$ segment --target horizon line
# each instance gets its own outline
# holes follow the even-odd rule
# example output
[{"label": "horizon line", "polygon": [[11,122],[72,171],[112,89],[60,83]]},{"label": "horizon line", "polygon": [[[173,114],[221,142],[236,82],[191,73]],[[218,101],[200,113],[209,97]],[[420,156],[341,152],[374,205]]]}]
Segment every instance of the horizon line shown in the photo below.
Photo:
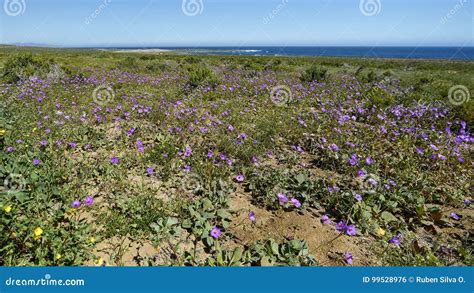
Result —
[{"label": "horizon line", "polygon": [[157,45],[153,44],[147,45],[122,44],[104,45],[72,45],[64,46],[52,44],[18,43],[0,43],[0,46],[34,47],[63,48],[77,49],[86,48],[159,48],[210,48],[208,47],[217,48],[231,47],[234,48],[250,48],[254,47],[267,48],[278,48],[304,47],[308,48],[329,47],[336,47],[346,48],[351,47],[356,48],[360,47],[361,48],[474,48],[474,45],[426,45],[422,46],[416,45],[375,45],[377,46],[369,45],[293,45],[236,45],[229,44],[191,45]]}]

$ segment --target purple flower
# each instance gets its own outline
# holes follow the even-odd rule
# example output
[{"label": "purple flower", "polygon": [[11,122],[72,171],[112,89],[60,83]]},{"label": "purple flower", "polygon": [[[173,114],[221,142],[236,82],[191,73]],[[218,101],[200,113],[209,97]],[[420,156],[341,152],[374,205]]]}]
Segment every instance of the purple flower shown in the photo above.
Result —
[{"label": "purple flower", "polygon": [[346,229],[346,234],[350,236],[355,236],[357,232],[356,227],[353,225],[348,225]]},{"label": "purple flower", "polygon": [[68,143],[69,147],[72,148],[76,148],[77,147],[77,143],[75,142],[72,142]]},{"label": "purple flower", "polygon": [[186,147],[184,154],[185,157],[190,157],[192,154],[192,148],[188,147]]},{"label": "purple flower", "polygon": [[223,153],[221,153],[220,152],[219,157],[222,161],[225,160],[226,160],[226,155]]},{"label": "purple flower", "polygon": [[332,194],[332,193],[337,192],[341,191],[340,190],[340,188],[338,186],[334,185],[332,186],[328,186],[328,192]]},{"label": "purple flower", "polygon": [[91,206],[94,202],[94,200],[92,196],[87,196],[84,200],[84,204],[87,206]]},{"label": "purple flower", "polygon": [[255,222],[256,220],[255,213],[252,211],[250,211],[248,215],[248,217],[251,222]]},{"label": "purple flower", "polygon": [[236,176],[235,179],[238,183],[242,183],[244,180],[244,176],[241,174],[240,174]]},{"label": "purple flower", "polygon": [[247,134],[243,133],[241,133],[238,135],[238,139],[243,140],[245,140],[247,138]]},{"label": "purple flower", "polygon": [[321,220],[326,224],[331,225],[332,223],[332,222],[327,215],[322,215]]},{"label": "purple flower", "polygon": [[283,193],[278,193],[277,195],[279,202],[280,205],[283,205],[288,202],[288,200],[287,196]]},{"label": "purple flower", "polygon": [[399,245],[400,247],[400,241],[398,237],[397,236],[393,236],[389,241],[389,243],[394,245],[398,247]]},{"label": "purple flower", "polygon": [[113,165],[117,165],[119,162],[119,158],[115,156],[111,158],[110,163]]},{"label": "purple flower", "polygon": [[424,152],[422,148],[418,147],[416,147],[416,150],[418,154],[423,154]]},{"label": "purple flower", "polygon": [[33,165],[36,166],[40,164],[40,160],[36,158],[34,159],[33,160]]},{"label": "purple flower", "polygon": [[152,167],[148,167],[146,170],[147,174],[150,176],[152,176],[154,172],[154,168]]},{"label": "purple flower", "polygon": [[235,129],[234,128],[232,125],[228,125],[227,129],[229,129],[227,130],[231,132]]},{"label": "purple flower", "polygon": [[347,225],[346,222],[342,221],[341,221],[337,223],[335,227],[337,231],[342,232],[340,233],[345,233],[350,236],[352,236],[356,235],[357,231],[355,226],[353,225]]},{"label": "purple flower", "polygon": [[183,168],[184,172],[189,172],[190,170],[190,166],[189,165],[185,165]]},{"label": "purple flower", "polygon": [[337,223],[335,227],[337,231],[342,232],[340,233],[344,233],[347,229],[347,224],[343,221],[341,221]]},{"label": "purple flower", "polygon": [[470,201],[467,197],[466,199],[465,197],[464,202],[467,206],[470,206],[471,204],[471,199]]},{"label": "purple flower", "polygon": [[358,161],[358,158],[356,154],[352,154],[350,160],[349,159],[349,164],[352,166],[356,165]]},{"label": "purple flower", "polygon": [[454,212],[451,212],[450,215],[451,218],[457,221],[460,220],[460,216]]},{"label": "purple flower", "polygon": [[6,148],[6,152],[9,153],[14,151],[14,148],[11,146],[10,146]]},{"label": "purple flower", "polygon": [[366,159],[366,164],[369,165],[370,165],[374,163],[374,161],[369,155]]},{"label": "purple flower", "polygon": [[74,200],[71,205],[71,207],[76,209],[80,207],[81,203],[79,200]]},{"label": "purple flower", "polygon": [[252,158],[252,162],[254,165],[258,165],[258,160],[257,156],[254,155]]},{"label": "purple flower", "polygon": [[362,169],[358,171],[358,176],[365,177],[367,175],[365,171]]},{"label": "purple flower", "polygon": [[134,128],[130,128],[127,132],[127,136],[130,136],[128,137],[132,136],[136,129]]},{"label": "purple flower", "polygon": [[354,198],[359,202],[362,201],[363,198],[362,197],[360,194],[355,194]]},{"label": "purple flower", "polygon": [[137,148],[140,153],[144,153],[144,146],[142,141],[141,140],[137,140],[136,144]]},{"label": "purple flower", "polygon": [[436,151],[440,150],[439,149],[436,145],[432,144],[430,144],[430,148],[431,148]]},{"label": "purple flower", "polygon": [[367,181],[369,184],[373,186],[377,186],[378,183],[377,182],[374,178],[369,178]]},{"label": "purple flower", "polygon": [[212,158],[214,156],[214,152],[212,150],[208,150],[207,156],[208,158]]},{"label": "purple flower", "polygon": [[295,198],[293,198],[289,201],[297,208],[300,208],[301,206],[301,204],[299,200]]},{"label": "purple flower", "polygon": [[344,260],[348,263],[346,264],[352,265],[353,263],[353,255],[351,253],[347,252],[345,252],[344,255]]},{"label": "purple flower", "polygon": [[334,152],[338,152],[339,150],[339,148],[336,144],[332,143],[331,145],[330,143],[329,149]]},{"label": "purple flower", "polygon": [[41,146],[46,146],[48,142],[47,140],[41,140],[40,143]]},{"label": "purple flower", "polygon": [[217,227],[213,227],[210,233],[211,236],[216,239],[220,237],[221,235],[221,230]]}]

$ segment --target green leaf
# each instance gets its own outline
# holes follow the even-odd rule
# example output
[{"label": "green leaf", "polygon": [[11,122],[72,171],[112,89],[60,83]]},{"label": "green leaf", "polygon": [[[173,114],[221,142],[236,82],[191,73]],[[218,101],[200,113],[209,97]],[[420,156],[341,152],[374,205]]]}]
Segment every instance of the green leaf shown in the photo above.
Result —
[{"label": "green leaf", "polygon": [[232,217],[230,213],[227,211],[223,209],[221,209],[217,211],[217,215],[222,218],[225,219],[230,219]]},{"label": "green leaf", "polygon": [[273,264],[273,262],[271,260],[268,256],[264,256],[260,261],[260,265],[263,266],[272,266]]},{"label": "green leaf", "polygon": [[307,178],[306,174],[302,173],[299,173],[296,177],[296,179],[300,185],[301,184],[304,183],[307,179]]},{"label": "green leaf", "polygon": [[386,223],[393,222],[397,222],[398,220],[392,213],[385,211],[383,213],[382,211],[381,217]]},{"label": "green leaf", "polygon": [[217,258],[217,262],[220,266],[221,265],[223,264],[223,260],[222,251],[218,251],[216,256]]},{"label": "green leaf", "polygon": [[274,255],[279,255],[279,252],[278,245],[274,240],[270,240],[270,246],[271,250]]},{"label": "green leaf", "polygon": [[181,225],[184,229],[188,229],[192,227],[192,224],[190,220],[188,219],[187,219],[183,221]]},{"label": "green leaf", "polygon": [[236,247],[233,252],[233,254],[231,260],[231,264],[234,265],[239,265],[240,263],[241,257],[242,259],[243,249],[240,247]]},{"label": "green leaf", "polygon": [[212,206],[213,206],[211,201],[210,200],[206,198],[206,199],[203,200],[203,209],[206,211],[210,210],[211,208],[212,210]]},{"label": "green leaf", "polygon": [[170,226],[175,225],[178,223],[178,219],[174,217],[170,217],[167,219],[166,226]]}]

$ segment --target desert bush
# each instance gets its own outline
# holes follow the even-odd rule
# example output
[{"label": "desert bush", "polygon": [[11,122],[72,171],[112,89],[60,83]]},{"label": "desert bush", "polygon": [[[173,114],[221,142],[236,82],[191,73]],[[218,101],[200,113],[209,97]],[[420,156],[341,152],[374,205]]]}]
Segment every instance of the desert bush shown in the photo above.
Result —
[{"label": "desert bush", "polygon": [[45,78],[50,74],[58,76],[58,74],[62,76],[62,71],[60,66],[51,59],[47,59],[43,57],[29,53],[23,53],[15,55],[8,58],[5,63],[2,77],[5,82],[10,83],[15,83],[21,80],[25,80],[33,76]]},{"label": "desert bush", "polygon": [[372,87],[365,93],[366,97],[371,105],[376,107],[379,108],[385,108],[394,104],[395,104],[396,100],[395,96],[392,95],[386,91],[378,87]]},{"label": "desert bush", "polygon": [[305,72],[301,75],[300,80],[303,82],[322,81],[326,79],[327,72],[328,70],[326,68],[315,65],[305,70]]},{"label": "desert bush", "polygon": [[196,67],[194,66],[189,69],[189,75],[188,85],[192,87],[192,88],[196,88],[200,86],[213,86],[217,84],[218,82],[218,77],[215,75],[213,71],[206,67],[201,67],[203,66]]},{"label": "desert bush", "polygon": [[124,59],[119,61],[118,63],[118,67],[120,68],[124,68],[130,70],[134,70],[138,69],[139,65],[136,57],[128,56]]}]

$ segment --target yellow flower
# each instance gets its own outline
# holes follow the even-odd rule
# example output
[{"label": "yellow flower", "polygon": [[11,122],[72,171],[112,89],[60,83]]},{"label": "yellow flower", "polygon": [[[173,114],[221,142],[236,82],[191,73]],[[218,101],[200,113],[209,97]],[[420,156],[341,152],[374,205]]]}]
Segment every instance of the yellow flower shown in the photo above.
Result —
[{"label": "yellow flower", "polygon": [[95,239],[92,235],[90,238],[89,236],[89,242],[93,244],[95,243]]},{"label": "yellow flower", "polygon": [[379,236],[384,236],[385,234],[385,230],[379,227],[376,231],[376,234]]},{"label": "yellow flower", "polygon": [[104,261],[102,257],[100,257],[96,260],[96,264],[99,266],[102,266],[104,263]]},{"label": "yellow flower", "polygon": [[35,126],[32,130],[32,132],[35,132],[37,129]]},{"label": "yellow flower", "polygon": [[12,209],[12,206],[10,205],[5,205],[7,206],[3,206],[5,207],[3,208],[6,213],[10,213]]},{"label": "yellow flower", "polygon": [[62,258],[62,255],[59,253],[57,253],[56,256],[56,260],[58,260]]},{"label": "yellow flower", "polygon": [[3,136],[5,134],[6,130],[2,129],[0,129],[0,136]]},{"label": "yellow flower", "polygon": [[34,230],[34,234],[35,238],[33,239],[37,240],[40,239],[43,232],[43,229],[39,227],[38,227]]}]

